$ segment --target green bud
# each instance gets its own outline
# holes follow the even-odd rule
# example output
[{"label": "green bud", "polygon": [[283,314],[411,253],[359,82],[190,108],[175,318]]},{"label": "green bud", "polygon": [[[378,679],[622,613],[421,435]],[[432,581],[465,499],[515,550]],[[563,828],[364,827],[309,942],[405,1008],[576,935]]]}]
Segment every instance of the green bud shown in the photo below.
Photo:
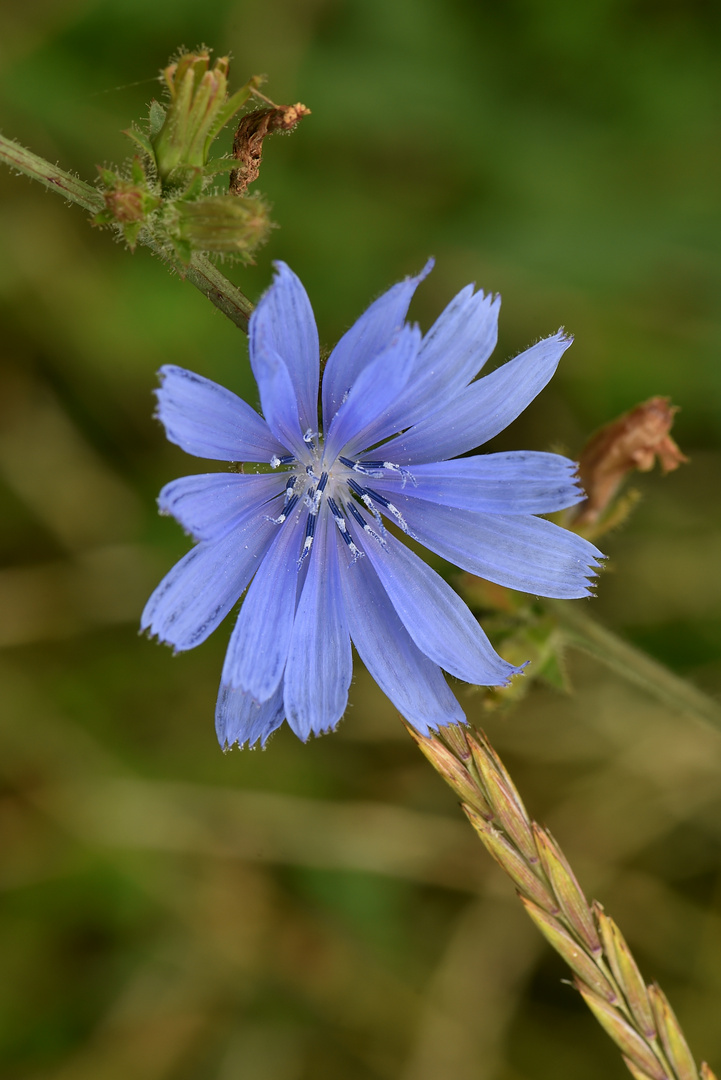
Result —
[{"label": "green bud", "polygon": [[113,171],[99,167],[100,178],[105,188],[103,195],[105,209],[96,215],[93,223],[116,225],[120,227],[130,247],[134,248],[139,232],[151,213],[157,209],[161,201],[159,196],[150,189],[140,160],[136,157],[132,162],[130,178],[123,178]]},{"label": "green bud", "polygon": [[207,162],[211,143],[221,129],[243,105],[259,82],[255,76],[230,99],[227,94],[228,57],[220,57],[211,69],[209,52],[204,51],[196,53],[186,53],[163,70],[162,75],[170,96],[170,102],[163,116],[157,107],[154,114],[155,123],[151,124],[151,141],[158,171],[163,186],[181,184],[188,181],[188,171],[203,169]]},{"label": "green bud", "polygon": [[187,201],[179,201],[168,206],[166,226],[180,257],[187,262],[187,251],[201,251],[250,258],[257,247],[266,240],[271,226],[266,205],[258,198],[244,198],[227,195],[219,195]]}]

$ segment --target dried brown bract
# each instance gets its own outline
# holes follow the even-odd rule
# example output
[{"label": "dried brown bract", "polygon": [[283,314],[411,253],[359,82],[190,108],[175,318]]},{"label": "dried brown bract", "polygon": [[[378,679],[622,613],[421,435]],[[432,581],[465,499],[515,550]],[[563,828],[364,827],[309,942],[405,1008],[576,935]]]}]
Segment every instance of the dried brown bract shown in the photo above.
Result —
[{"label": "dried brown bract", "polygon": [[634,470],[650,471],[657,457],[664,473],[672,471],[688,460],[669,434],[677,408],[671,405],[668,398],[653,397],[602,428],[588,441],[579,458],[579,475],[588,498],[579,505],[572,527],[595,524],[607,509],[627,473]]},{"label": "dried brown bract", "polygon": [[271,106],[251,112],[241,118],[234,138],[232,156],[241,164],[230,172],[229,190],[232,195],[244,195],[249,185],[257,179],[262,158],[263,141],[265,137],[275,131],[291,131],[302,118],[310,113],[310,109],[300,103],[288,106]]}]

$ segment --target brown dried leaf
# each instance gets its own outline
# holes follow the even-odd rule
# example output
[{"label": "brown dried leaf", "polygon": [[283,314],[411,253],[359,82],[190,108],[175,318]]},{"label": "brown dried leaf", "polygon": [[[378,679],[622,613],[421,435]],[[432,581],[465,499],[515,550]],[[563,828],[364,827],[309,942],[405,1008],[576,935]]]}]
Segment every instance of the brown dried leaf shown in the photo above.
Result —
[{"label": "brown dried leaf", "polygon": [[608,507],[626,475],[633,470],[650,471],[657,457],[664,473],[672,471],[688,460],[669,434],[677,408],[671,405],[669,398],[653,397],[602,428],[588,441],[579,458],[579,475],[588,498],[579,505],[573,520],[573,525],[593,525]]},{"label": "brown dried leaf", "polygon": [[241,164],[230,172],[229,190],[232,195],[243,195],[250,184],[257,179],[262,158],[263,140],[274,131],[291,131],[303,117],[312,111],[300,103],[288,106],[271,106],[251,112],[241,118],[233,142],[232,157]]}]

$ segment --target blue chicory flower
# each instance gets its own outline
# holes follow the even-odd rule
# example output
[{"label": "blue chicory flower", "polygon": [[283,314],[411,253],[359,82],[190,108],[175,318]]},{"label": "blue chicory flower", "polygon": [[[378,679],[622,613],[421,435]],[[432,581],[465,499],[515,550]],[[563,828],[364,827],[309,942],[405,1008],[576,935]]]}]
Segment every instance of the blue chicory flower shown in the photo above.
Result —
[{"label": "blue chicory flower", "polygon": [[602,554],[586,540],[538,516],[571,506],[584,496],[575,479],[575,463],[557,454],[518,451],[461,457],[506,428],[548,383],[571,339],[559,330],[489,374],[473,381],[496,344],[500,299],[466,287],[452,300],[426,335],[404,321],[413,293],[432,265],[382,294],[336,344],[325,366],[321,387],[322,430],[318,425],[319,339],[310,301],[298,277],[281,262],[274,281],[252,314],[249,331],[250,357],[264,416],[220,385],[174,365],[162,367],[157,411],[169,439],[195,457],[258,464],[258,471],[192,475],[167,484],[159,495],[160,512],[172,514],[198,542],[157,587],[142,614],[142,628],[181,651],[196,647],[211,634],[247,590],[227,651],[215,714],[220,745],[264,743],[285,718],[301,740],[334,729],[345,710],[352,673],[351,641],[377,684],[419,733],[465,718],[441,671],[475,685],[504,685],[521,670],[499,657],[471,612],[451,587],[394,534],[404,533],[463,569],[510,588],[550,597],[584,597]]}]

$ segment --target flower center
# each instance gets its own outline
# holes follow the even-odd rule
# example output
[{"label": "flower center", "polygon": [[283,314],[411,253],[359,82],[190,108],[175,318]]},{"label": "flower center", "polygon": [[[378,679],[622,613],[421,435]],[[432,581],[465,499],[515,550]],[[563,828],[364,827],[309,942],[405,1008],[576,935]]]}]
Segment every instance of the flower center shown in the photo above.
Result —
[{"label": "flower center", "polygon": [[[362,461],[339,456],[331,464],[325,463],[321,437],[309,430],[303,438],[307,451],[301,460],[291,455],[280,457],[274,455],[270,462],[272,468],[286,467],[288,471],[282,512],[273,521],[279,526],[292,517],[301,523],[302,515],[306,514],[304,541],[298,561],[299,569],[311,552],[319,516],[325,504],[332,515],[336,525],[355,562],[365,554],[356,544],[348,528],[349,515],[372,541],[386,547],[385,528],[381,512],[389,515],[406,534],[409,530],[403,516],[396,506],[376,490],[360,482],[361,478],[384,478],[387,474],[402,478],[402,487],[409,478],[415,487],[416,482],[409,471],[392,462],[382,460]],[[368,519],[367,514],[371,515],[375,528]]]}]

